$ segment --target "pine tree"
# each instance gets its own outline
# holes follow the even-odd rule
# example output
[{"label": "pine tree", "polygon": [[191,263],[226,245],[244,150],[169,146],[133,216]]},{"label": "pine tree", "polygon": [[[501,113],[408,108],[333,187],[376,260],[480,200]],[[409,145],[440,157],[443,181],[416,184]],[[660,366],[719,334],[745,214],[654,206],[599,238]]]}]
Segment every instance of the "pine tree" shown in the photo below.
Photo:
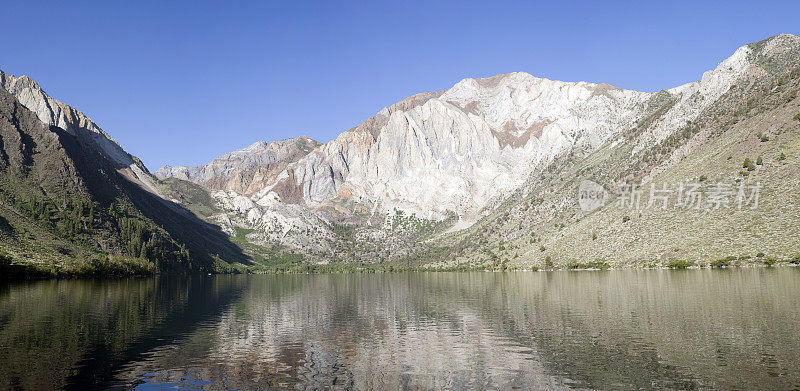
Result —
[{"label": "pine tree", "polygon": [[87,229],[91,229],[94,223],[94,206],[92,203],[90,206],[87,224]]}]

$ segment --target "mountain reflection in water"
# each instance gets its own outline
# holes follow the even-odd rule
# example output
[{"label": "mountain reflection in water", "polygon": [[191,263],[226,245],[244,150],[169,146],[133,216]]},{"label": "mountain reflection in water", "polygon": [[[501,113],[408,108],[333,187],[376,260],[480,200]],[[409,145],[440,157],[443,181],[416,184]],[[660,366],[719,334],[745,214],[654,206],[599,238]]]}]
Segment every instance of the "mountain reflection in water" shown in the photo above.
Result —
[{"label": "mountain reflection in water", "polygon": [[569,388],[596,389],[663,388],[784,389],[800,386],[800,270],[795,268],[759,269],[480,273],[435,273],[161,277],[143,279],[63,280],[0,284],[0,389],[159,389],[169,387],[200,389],[328,388],[333,389],[494,389]]}]

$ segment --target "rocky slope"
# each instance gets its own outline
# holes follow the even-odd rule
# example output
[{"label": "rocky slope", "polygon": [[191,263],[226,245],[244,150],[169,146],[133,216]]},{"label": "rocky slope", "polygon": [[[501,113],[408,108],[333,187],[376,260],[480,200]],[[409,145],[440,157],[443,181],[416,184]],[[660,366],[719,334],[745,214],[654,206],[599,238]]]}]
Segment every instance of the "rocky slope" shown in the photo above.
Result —
[{"label": "rocky slope", "polygon": [[[433,262],[443,265],[480,265],[528,267],[581,267],[589,264],[619,266],[661,266],[677,260],[706,265],[800,262],[800,215],[798,211],[800,186],[797,160],[800,156],[800,36],[785,34],[740,48],[733,56],[698,81],[656,95],[658,109],[588,156],[566,156],[537,176],[533,176],[490,215],[468,229],[437,240],[436,245],[447,249],[447,255]],[[608,197],[597,209],[580,208],[578,191],[585,179],[605,187]],[[631,185],[639,185],[640,204],[631,205]],[[689,189],[696,186],[696,198],[688,198]]]},{"label": "rocky slope", "polygon": [[[277,242],[296,248],[324,249],[330,238],[327,221],[317,212],[303,206],[283,202],[273,194],[252,199],[255,194],[275,184],[279,175],[286,176],[285,171],[288,165],[299,160],[321,144],[305,136],[274,142],[259,141],[247,147],[218,157],[207,165],[195,167],[165,166],[156,171],[155,175],[167,187],[162,191],[174,202],[187,206],[221,227],[224,231],[233,236],[237,234],[236,226],[252,230],[249,240],[264,245]],[[191,188],[173,180],[192,182],[209,192],[208,196],[198,194],[202,190]],[[203,198],[203,202],[197,201],[198,195]]]},{"label": "rocky slope", "polygon": [[116,169],[132,181],[136,182],[149,191],[155,192],[155,186],[147,169],[139,159],[127,153],[118,143],[87,116],[74,108],[47,95],[35,81],[25,75],[18,77],[0,71],[0,87],[14,95],[25,107],[34,112],[41,122],[63,129],[69,134],[78,138],[81,142],[92,146],[103,154],[114,164]]},{"label": "rocky slope", "polygon": [[151,273],[157,271],[219,270],[227,266],[222,257],[231,261],[246,262],[246,257],[219,229],[211,226],[184,209],[159,197],[156,181],[139,161],[127,153],[90,120],[78,111],[49,97],[29,78],[1,74],[3,84],[16,94],[0,87],[0,277],[19,274],[60,275]]}]

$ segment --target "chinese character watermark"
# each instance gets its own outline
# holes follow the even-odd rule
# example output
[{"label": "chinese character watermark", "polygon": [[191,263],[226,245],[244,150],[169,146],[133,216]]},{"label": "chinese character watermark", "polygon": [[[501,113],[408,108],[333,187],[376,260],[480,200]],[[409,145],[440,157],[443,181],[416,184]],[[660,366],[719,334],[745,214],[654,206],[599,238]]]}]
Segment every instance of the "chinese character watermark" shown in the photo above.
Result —
[{"label": "chinese character watermark", "polygon": [[742,183],[736,184],[721,182],[706,184],[699,182],[681,182],[673,185],[667,184],[657,185],[652,183],[647,187],[640,184],[623,184],[618,187],[616,207],[623,209],[704,209],[708,210],[758,208],[760,193],[763,187],[761,183],[749,184]]}]

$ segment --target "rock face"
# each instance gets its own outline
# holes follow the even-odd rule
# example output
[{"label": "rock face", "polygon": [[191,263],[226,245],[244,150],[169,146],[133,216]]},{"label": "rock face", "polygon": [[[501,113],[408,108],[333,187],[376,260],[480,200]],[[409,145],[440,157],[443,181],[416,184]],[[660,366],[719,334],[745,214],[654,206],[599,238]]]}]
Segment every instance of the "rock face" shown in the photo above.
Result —
[{"label": "rock face", "polygon": [[645,115],[644,104],[651,94],[622,90],[605,84],[569,83],[538,78],[525,73],[512,73],[485,79],[465,79],[447,91],[416,95],[382,111],[359,126],[341,134],[338,138],[288,167],[286,176],[275,190],[288,202],[301,202],[314,208],[337,198],[370,202],[383,211],[404,210],[425,218],[440,219],[452,212],[466,219],[476,219],[489,201],[517,187],[535,170],[548,164],[556,156],[575,149],[592,150]]},{"label": "rock face", "polygon": [[178,167],[165,166],[154,172],[155,176],[161,179],[172,177],[193,182],[208,189],[217,190],[230,190],[246,196],[251,196],[265,187],[273,183],[278,175],[284,170],[289,163],[296,161],[321,144],[305,136],[274,142],[259,141],[245,148],[228,153],[218,157],[208,164],[203,166],[194,167],[176,166]]},{"label": "rock face", "polygon": [[159,194],[147,169],[137,158],[127,153],[118,143],[87,116],[74,108],[47,95],[35,80],[23,75],[19,77],[0,72],[0,87],[8,91],[27,108],[35,113],[41,122],[47,125],[56,126],[79,138],[82,142],[88,145],[93,145],[116,165],[116,169],[126,177],[151,192]]}]

